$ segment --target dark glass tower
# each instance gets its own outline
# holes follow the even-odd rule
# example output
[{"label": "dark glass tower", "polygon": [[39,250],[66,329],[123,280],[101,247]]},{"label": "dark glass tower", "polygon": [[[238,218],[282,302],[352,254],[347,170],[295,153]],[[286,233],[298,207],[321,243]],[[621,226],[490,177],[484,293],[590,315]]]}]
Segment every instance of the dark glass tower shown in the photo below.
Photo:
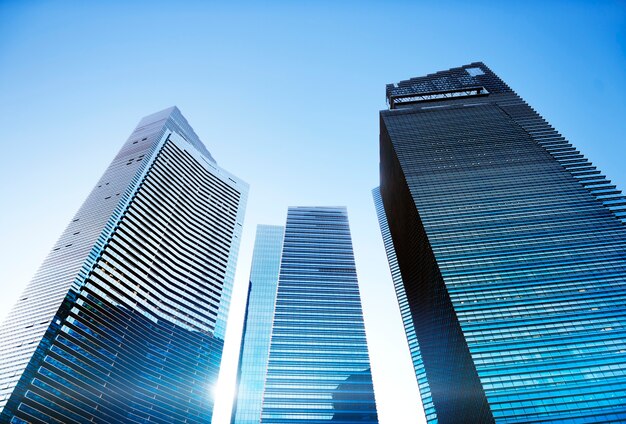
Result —
[{"label": "dark glass tower", "polygon": [[380,113],[381,197],[377,206],[392,270],[399,298],[428,421],[432,423],[481,422],[515,423],[530,422],[573,423],[626,422],[626,401],[626,198],[590,163],[483,63],[472,64],[386,86],[390,109]]},{"label": "dark glass tower", "polygon": [[0,421],[15,423],[153,422],[158,423],[185,422],[206,423],[212,418],[213,388],[219,372],[226,321],[247,194],[247,185],[218,166],[178,109],[170,108],[142,119],[50,253],[0,330]]},{"label": "dark glass tower", "polygon": [[[293,207],[289,209],[283,240],[276,227],[261,227],[257,235],[251,277],[251,285],[243,341],[238,398],[233,423],[374,423],[378,422],[359,292],[346,208],[318,207]],[[282,252],[279,270],[276,260],[277,249],[282,243]],[[264,381],[261,399],[258,385],[259,381]],[[268,306],[273,308],[273,314],[267,314]]]}]

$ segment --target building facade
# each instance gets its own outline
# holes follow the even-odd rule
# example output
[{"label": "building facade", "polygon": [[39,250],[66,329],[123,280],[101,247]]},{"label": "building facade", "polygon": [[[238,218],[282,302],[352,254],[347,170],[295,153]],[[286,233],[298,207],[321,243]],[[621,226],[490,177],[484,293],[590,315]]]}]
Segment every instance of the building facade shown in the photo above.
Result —
[{"label": "building facade", "polygon": [[[233,423],[239,424],[246,423],[374,423],[378,422],[359,291],[346,208],[322,207],[291,207],[288,212],[283,240],[275,234],[269,244],[257,241],[254,254],[255,261],[270,253],[266,274],[259,279],[261,264],[254,262],[242,350],[239,390]],[[243,412],[250,400],[250,386],[256,391],[253,414],[244,417]],[[280,268],[276,267],[277,245],[282,241]],[[249,384],[263,380],[262,399],[258,398],[258,386]],[[268,315],[265,311],[273,304],[273,313]],[[263,291],[262,284],[268,289],[257,296],[255,290]]]},{"label": "building facade", "polygon": [[256,424],[260,422],[265,380],[269,355],[269,351],[282,251],[285,228],[281,226],[259,225],[257,229],[250,274],[248,295],[239,362],[237,395],[232,414],[232,422],[239,424]]},{"label": "building facade", "polygon": [[132,423],[209,422],[212,416],[214,387],[219,373],[225,328],[248,189],[247,184],[220,168],[175,106],[142,119],[47,257],[0,330],[0,421],[14,423],[42,423],[125,422]]},{"label": "building facade", "polygon": [[626,422],[626,226],[626,200],[612,183],[484,64],[476,63],[386,86],[390,110],[380,111],[380,185],[379,217],[403,314],[404,322],[429,423],[483,422],[512,423],[542,422],[559,423]]},{"label": "building facade", "polygon": [[412,326],[412,318],[410,306],[393,246],[393,243],[386,218],[379,187],[372,190],[372,194],[383,241],[399,306],[402,319],[406,332],[411,358],[419,388],[424,415],[428,415],[434,411],[432,398],[426,377],[424,366],[414,328]]}]

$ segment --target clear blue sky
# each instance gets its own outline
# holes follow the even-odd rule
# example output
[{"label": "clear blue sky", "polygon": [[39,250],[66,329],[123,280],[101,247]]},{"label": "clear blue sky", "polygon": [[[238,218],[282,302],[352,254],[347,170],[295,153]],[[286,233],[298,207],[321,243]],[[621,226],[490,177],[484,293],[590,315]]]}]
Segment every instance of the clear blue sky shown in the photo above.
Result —
[{"label": "clear blue sky", "polygon": [[[0,124],[2,130],[0,164],[0,291],[0,316],[4,316],[108,164],[142,116],[177,104],[220,164],[251,184],[251,188],[225,356],[235,362],[254,232],[257,223],[283,224],[288,205],[348,205],[382,424],[420,422],[416,388],[369,191],[378,184],[378,110],[385,108],[384,84],[480,60],[487,64],[622,188],[626,188],[625,142],[626,126],[626,2],[413,2],[249,2],[146,2],[4,1],[0,2]],[[221,387],[232,386],[232,366]],[[223,423],[228,408],[223,407],[216,422]]]}]

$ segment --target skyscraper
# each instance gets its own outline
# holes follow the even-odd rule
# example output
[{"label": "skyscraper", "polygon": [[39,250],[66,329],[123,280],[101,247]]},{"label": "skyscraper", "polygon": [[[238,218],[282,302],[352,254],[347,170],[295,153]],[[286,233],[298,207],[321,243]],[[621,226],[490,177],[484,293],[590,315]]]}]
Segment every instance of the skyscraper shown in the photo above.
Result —
[{"label": "skyscraper", "polygon": [[257,229],[250,274],[248,295],[238,371],[238,390],[231,422],[239,424],[258,424],[260,420],[272,329],[285,227],[281,226],[259,225]]},{"label": "skyscraper", "polygon": [[[289,210],[283,240],[279,227],[260,227],[257,234],[251,276],[251,284],[243,339],[239,386],[233,423],[374,423],[378,422],[359,292],[346,208],[322,207],[293,207]],[[282,247],[279,268],[277,260]]]},{"label": "skyscraper", "polygon": [[435,423],[478,422],[517,423],[525,422],[584,423],[626,422],[626,226],[626,198],[590,163],[483,63],[472,64],[386,86],[390,109],[380,113],[380,164],[381,178],[379,215],[392,270],[398,266],[394,277],[428,421]]},{"label": "skyscraper", "polygon": [[225,328],[248,188],[247,184],[220,168],[175,106],[142,119],[47,257],[0,330],[0,421],[13,423],[152,422],[208,422],[212,415],[214,386],[219,371]]}]

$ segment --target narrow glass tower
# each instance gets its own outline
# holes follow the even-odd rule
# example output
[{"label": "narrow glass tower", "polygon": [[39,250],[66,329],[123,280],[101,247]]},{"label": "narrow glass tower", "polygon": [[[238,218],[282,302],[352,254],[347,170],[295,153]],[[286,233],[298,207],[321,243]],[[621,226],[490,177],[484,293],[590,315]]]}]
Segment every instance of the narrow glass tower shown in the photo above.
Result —
[{"label": "narrow glass tower", "polygon": [[[233,424],[251,423],[378,423],[360,298],[346,208],[324,207],[290,207],[283,238],[259,231],[255,248],[245,332],[243,338],[239,391]],[[282,240],[280,268],[276,267],[276,248]],[[267,261],[263,278],[259,278],[263,268],[260,262],[265,256]],[[258,384],[253,382],[264,381],[261,400]],[[270,305],[273,309],[273,314],[264,313]],[[251,387],[255,391],[254,398],[250,396]]]},{"label": "narrow glass tower", "polygon": [[231,422],[239,424],[258,424],[260,421],[265,381],[274,313],[284,234],[285,228],[281,226],[259,225],[257,229],[250,274],[249,288],[238,372],[238,387],[237,396]]},{"label": "narrow glass tower", "polygon": [[0,421],[16,423],[150,422],[159,423],[184,422],[205,423],[211,419],[213,406],[213,388],[219,372],[225,328],[248,188],[247,184],[220,168],[175,106],[142,119],[47,257],[0,330]]},{"label": "narrow glass tower", "polygon": [[388,253],[401,306],[428,422],[433,423],[481,422],[515,423],[538,422],[563,423],[626,422],[626,199],[590,162],[481,62],[386,86],[390,109],[380,112],[380,198],[377,206]]}]

